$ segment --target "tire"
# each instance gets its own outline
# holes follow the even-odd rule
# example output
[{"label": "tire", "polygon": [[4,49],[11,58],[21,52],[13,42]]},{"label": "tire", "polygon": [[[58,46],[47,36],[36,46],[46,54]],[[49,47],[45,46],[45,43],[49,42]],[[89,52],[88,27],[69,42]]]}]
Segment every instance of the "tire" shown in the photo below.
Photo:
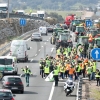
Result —
[{"label": "tire", "polygon": [[25,92],[23,90],[19,92],[22,94]]},{"label": "tire", "polygon": [[14,75],[17,75],[19,73],[17,72],[16,71]]},{"label": "tire", "polygon": [[40,41],[42,41],[41,39]]},{"label": "tire", "polygon": [[50,43],[52,44],[52,36],[50,39]]},{"label": "tire", "polygon": [[33,41],[32,38],[31,41]]}]

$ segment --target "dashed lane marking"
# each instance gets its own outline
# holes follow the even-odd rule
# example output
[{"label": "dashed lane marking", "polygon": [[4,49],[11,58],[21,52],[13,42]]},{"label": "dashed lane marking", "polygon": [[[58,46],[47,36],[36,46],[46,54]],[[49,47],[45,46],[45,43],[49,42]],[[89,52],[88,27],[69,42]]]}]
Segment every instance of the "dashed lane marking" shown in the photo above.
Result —
[{"label": "dashed lane marking", "polygon": [[25,41],[29,41],[31,38],[29,38]]},{"label": "dashed lane marking", "polygon": [[43,43],[46,44],[46,43],[47,42]]},{"label": "dashed lane marking", "polygon": [[37,54],[34,55],[37,56]]},{"label": "dashed lane marking", "polygon": [[43,47],[42,45],[41,47]]},{"label": "dashed lane marking", "polygon": [[51,48],[51,52],[54,52],[52,51],[56,48]]},{"label": "dashed lane marking", "polygon": [[47,41],[48,41],[48,40],[47,39]]},{"label": "dashed lane marking", "polygon": [[41,49],[37,50],[40,51],[40,50]]},{"label": "dashed lane marking", "polygon": [[31,59],[31,63],[33,60],[34,59]]}]

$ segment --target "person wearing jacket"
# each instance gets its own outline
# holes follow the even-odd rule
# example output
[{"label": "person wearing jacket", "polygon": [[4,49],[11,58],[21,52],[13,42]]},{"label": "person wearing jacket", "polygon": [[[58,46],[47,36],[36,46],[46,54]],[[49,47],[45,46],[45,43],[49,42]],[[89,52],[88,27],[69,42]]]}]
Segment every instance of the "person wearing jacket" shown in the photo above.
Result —
[{"label": "person wearing jacket", "polygon": [[96,72],[96,76],[95,76],[97,81],[97,85],[95,86],[100,86],[100,72],[97,68]]},{"label": "person wearing jacket", "polygon": [[25,74],[26,86],[29,87],[29,78],[31,74],[32,74],[30,68],[29,70],[28,66],[25,66],[25,68],[21,68],[21,69],[24,73]]},{"label": "person wearing jacket", "polygon": [[55,86],[58,86],[58,81],[59,81],[58,77],[59,73],[57,66],[54,67],[53,75],[55,83]]}]

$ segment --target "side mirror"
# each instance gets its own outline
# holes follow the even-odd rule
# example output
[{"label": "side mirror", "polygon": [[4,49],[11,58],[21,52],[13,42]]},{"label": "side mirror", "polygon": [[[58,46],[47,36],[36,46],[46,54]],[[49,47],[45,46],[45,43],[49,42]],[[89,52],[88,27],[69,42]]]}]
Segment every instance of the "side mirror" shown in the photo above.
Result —
[{"label": "side mirror", "polygon": [[13,94],[13,98],[14,97],[17,95]]},{"label": "side mirror", "polygon": [[30,47],[28,47],[27,50],[30,50]]}]

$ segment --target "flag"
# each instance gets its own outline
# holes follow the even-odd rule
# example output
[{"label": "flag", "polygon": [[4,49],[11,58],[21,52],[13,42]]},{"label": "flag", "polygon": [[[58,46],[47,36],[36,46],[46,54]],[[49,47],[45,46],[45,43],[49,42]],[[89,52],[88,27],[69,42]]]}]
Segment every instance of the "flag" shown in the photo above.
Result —
[{"label": "flag", "polygon": [[53,75],[53,71],[46,77],[45,81],[53,82],[54,80]]}]

